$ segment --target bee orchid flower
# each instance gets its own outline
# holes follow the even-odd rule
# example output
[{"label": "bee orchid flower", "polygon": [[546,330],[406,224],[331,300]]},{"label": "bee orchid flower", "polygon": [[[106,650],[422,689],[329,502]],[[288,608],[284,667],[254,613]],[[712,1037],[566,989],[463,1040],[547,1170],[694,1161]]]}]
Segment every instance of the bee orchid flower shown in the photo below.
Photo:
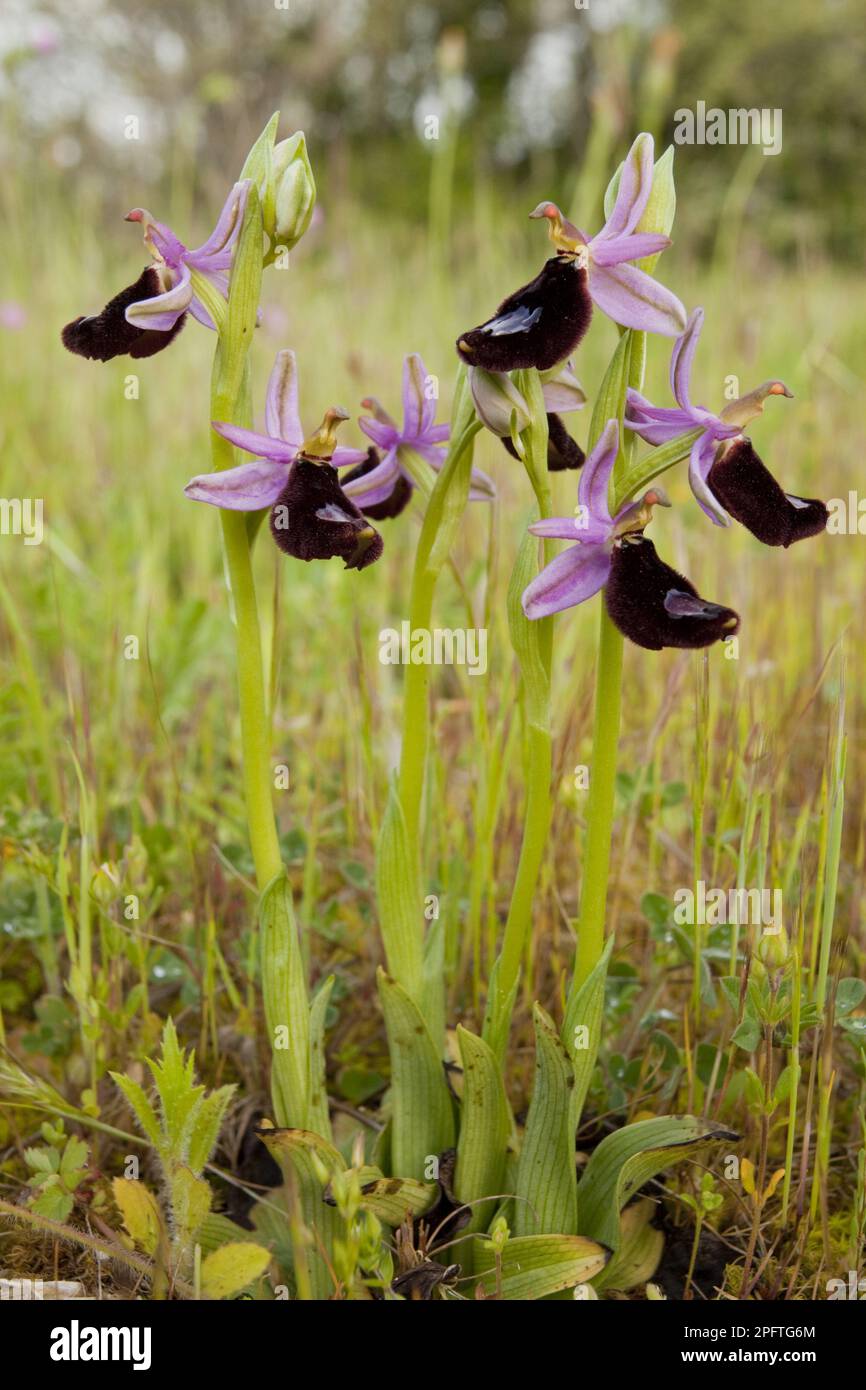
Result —
[{"label": "bee orchid flower", "polygon": [[210,237],[199,248],[188,249],[169,227],[153,218],[145,208],[135,208],[124,219],[142,225],[145,245],[153,260],[136,282],[116,295],[98,315],[77,317],[62,330],[62,341],[69,351],[92,360],[107,361],[125,353],[136,359],[151,356],[169,346],[182,328],[188,313],[209,329],[215,326],[195,287],[196,276],[206,280],[226,299],[232,255],[244,214],[248,181],[234,184]]},{"label": "bee orchid flower", "polygon": [[382,554],[382,539],[339,485],[338,468],[354,465],[366,458],[365,451],[336,445],[336,428],[349,414],[336,407],[327,412],[321,426],[311,437],[305,438],[298,410],[298,377],[295,353],[286,349],[278,353],[268,384],[265,415],[267,433],[263,434],[224,422],[212,421],[213,428],[229,442],[257,456],[254,462],[194,477],[184,490],[189,498],[228,510],[251,511],[271,508],[271,533],[283,552],[305,560],[341,555],[348,568],[365,568]]},{"label": "bee orchid flower", "polygon": [[536,620],[581,603],[603,589],[608,613],[622,633],[637,645],[648,649],[705,647],[738,631],[739,619],[734,610],[703,600],[690,581],[663,562],[644,533],[655,505],[670,505],[660,487],[651,489],[640,500],[626,504],[612,517],[608,502],[609,484],[618,449],[618,424],[610,419],[580,474],[576,515],[538,521],[528,528],[536,536],[570,540],[576,542],[547,565],[525,590],[521,601],[527,617]]},{"label": "bee orchid flower", "polygon": [[628,390],[625,425],[653,446],[663,445],[697,428],[701,431],[690,452],[689,479],[693,494],[704,512],[716,525],[729,525],[732,516],[766,545],[786,546],[824,531],[829,516],[824,502],[786,493],[756,454],[750,440],[743,433],[744,426],[763,412],[765,400],[775,396],[792,397],[792,393],[782,381],[770,380],[724,407],[718,414],[692,404],[690,380],[693,362],[704,319],[704,311],[698,307],[690,315],[686,331],[676,342],[671,358],[670,381],[677,407],[656,407],[633,388]]},{"label": "bee orchid flower", "polygon": [[465,362],[494,372],[533,367],[543,371],[570,356],[588,330],[594,303],[620,326],[675,337],[685,329],[686,313],[679,299],[632,262],[660,253],[672,243],[664,234],[636,230],[651,194],[653,177],[653,139],[648,133],[637,136],[626,158],[613,208],[602,229],[592,238],[573,225],[552,201],[541,202],[529,217],[547,220],[556,256],[548,260],[537,277],[503,301],[492,318],[458,338],[457,351]]},{"label": "bee orchid flower", "polygon": [[[419,353],[406,355],[403,365],[402,388],[403,424],[399,426],[375,397],[366,397],[361,405],[372,414],[359,418],[360,427],[373,443],[366,455],[341,481],[344,491],[366,515],[377,520],[397,516],[409,503],[417,474],[413,475],[414,457],[418,456],[436,472],[440,469],[446,457],[445,444],[449,437],[449,425],[435,423],[436,397],[431,388],[432,380]],[[490,500],[496,493],[490,478],[478,469],[472,469],[469,500]]]}]

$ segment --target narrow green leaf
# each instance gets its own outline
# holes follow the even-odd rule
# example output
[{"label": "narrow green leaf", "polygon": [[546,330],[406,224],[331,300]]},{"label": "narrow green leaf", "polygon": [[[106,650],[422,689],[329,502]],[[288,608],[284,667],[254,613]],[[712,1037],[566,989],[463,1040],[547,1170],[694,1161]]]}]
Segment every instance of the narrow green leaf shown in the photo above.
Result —
[{"label": "narrow green leaf", "polygon": [[396,785],[392,783],[381,828],[376,865],[376,879],[379,926],[389,972],[396,978],[414,1001],[421,1003],[423,967],[423,901],[417,865],[411,852],[405,820]]},{"label": "narrow green leaf", "polygon": [[275,1119],[279,1125],[306,1128],[308,1119],[310,1064],[310,1014],[307,998],[305,976],[293,907],[291,887],[285,873],[279,873],[266,888],[260,900],[260,934],[262,958],[262,981],[265,1018],[272,1055],[271,1085]]},{"label": "narrow green leaf", "polygon": [[442,1063],[420,1011],[404,988],[380,969],[377,978],[388,1038],[392,1075],[391,1094],[392,1106],[391,1162],[394,1175],[423,1179],[430,1175],[430,1161],[454,1145],[454,1123],[452,1103]]},{"label": "narrow green leaf", "polygon": [[143,1089],[137,1082],[121,1074],[110,1072],[112,1078],[125,1097],[146,1137],[158,1152],[162,1149],[162,1138],[158,1119],[154,1109]]},{"label": "narrow green leaf", "polygon": [[[546,731],[549,726],[550,683],[542,652],[542,623],[527,619],[522,606],[522,594],[538,572],[538,539],[524,527],[511,575],[507,594],[506,607],[512,645],[518,660],[523,686],[527,723]],[[526,526],[537,520],[538,513],[536,509],[527,519]]]},{"label": "narrow green leaf", "polygon": [[336,976],[330,975],[320,985],[310,1005],[310,1030],[309,1059],[310,1063],[308,1123],[310,1129],[328,1139],[332,1136],[326,1084],[325,1025],[328,1005]]},{"label": "narrow green leaf", "polygon": [[[297,1191],[304,1222],[310,1233],[310,1243],[293,1251],[294,1263],[304,1262],[313,1300],[328,1299],[334,1293],[334,1282],[328,1266],[335,1240],[344,1236],[343,1222],[335,1208],[326,1204],[321,1169],[330,1174],[344,1170],[346,1165],[341,1155],[332,1144],[321,1136],[301,1129],[263,1127],[257,1133],[283,1171],[289,1186]],[[328,1259],[323,1258],[322,1247]]]},{"label": "narrow green leaf", "polygon": [[[479,1037],[458,1024],[457,1035],[463,1071],[463,1086],[454,1188],[455,1195],[460,1202],[476,1202],[479,1198],[499,1196],[504,1192],[505,1165],[513,1123],[499,1065],[493,1050]],[[487,1230],[493,1215],[494,1203],[479,1203],[473,1208],[466,1232]]]},{"label": "narrow green leaf", "polygon": [[606,975],[614,940],[610,937],[598,962],[582,986],[576,989],[574,980],[567,1000],[562,1033],[562,1040],[571,1059],[574,1076],[574,1084],[569,1103],[569,1124],[572,1137],[576,1134],[599,1049],[603,1019]]},{"label": "narrow green leaf", "polygon": [[692,446],[702,431],[694,429],[662,446],[652,449],[635,462],[631,463],[617,478],[613,507],[615,512],[627,501],[641,493],[649,483],[689,457]]},{"label": "narrow green leaf", "polygon": [[217,1141],[226,1110],[236,1090],[236,1085],[230,1084],[218,1089],[203,1098],[194,1118],[188,1156],[189,1167],[196,1173],[200,1173],[210,1158]]},{"label": "narrow green leaf", "polygon": [[735,1141],[740,1137],[733,1131],[693,1116],[652,1118],[629,1125],[606,1137],[592,1154],[579,1186],[579,1224],[582,1233],[617,1251],[621,1238],[619,1214],[631,1196],[646,1182],[658,1173],[699,1152],[708,1145],[724,1140]]},{"label": "narrow green leaf", "polygon": [[533,1009],[536,1041],[536,1062],[535,1081],[518,1164],[513,1230],[517,1236],[545,1234],[575,1234],[577,1227],[577,1195],[574,1136],[570,1123],[570,1096],[574,1083],[573,1068],[552,1021],[537,1002]]}]

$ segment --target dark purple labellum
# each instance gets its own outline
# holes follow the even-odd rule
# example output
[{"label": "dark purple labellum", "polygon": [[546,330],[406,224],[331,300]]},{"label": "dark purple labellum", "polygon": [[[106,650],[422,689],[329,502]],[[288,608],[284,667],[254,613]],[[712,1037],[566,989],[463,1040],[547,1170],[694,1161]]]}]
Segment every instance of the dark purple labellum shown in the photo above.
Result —
[{"label": "dark purple labellum", "polygon": [[806,499],[786,494],[755,452],[749,439],[743,438],[735,441],[712,467],[707,478],[708,485],[723,507],[765,545],[787,547],[797,541],[819,534],[825,529],[829,515],[825,504],[817,499]]},{"label": "dark purple labellum", "polygon": [[[389,519],[397,516],[405,509],[412,495],[412,484],[400,473],[389,496],[382,501],[371,505],[362,505],[361,509],[364,515],[375,520]],[[380,463],[379,452],[372,446],[368,450],[366,459],[342,475],[342,482],[345,483],[367,475]]]},{"label": "dark purple labellum", "polygon": [[[568,433],[560,417],[552,413],[547,413],[548,431],[547,463],[548,471],[561,471],[567,469],[578,469],[584,464],[586,456],[584,452]],[[504,435],[501,441],[508,453],[515,458],[519,457],[510,438]]]},{"label": "dark purple labellum", "polygon": [[548,413],[547,417],[548,427],[548,471],[574,470],[582,467],[585,461],[585,453],[567,431],[560,417],[556,414]]},{"label": "dark purple labellum", "polygon": [[586,333],[592,314],[592,303],[588,291],[586,270],[579,268],[573,258],[557,256],[548,260],[536,278],[503,301],[494,317],[478,327],[461,335],[457,343],[457,350],[463,361],[490,371],[503,372],[534,367],[545,371],[570,355]]},{"label": "dark purple labellum", "polygon": [[183,326],[185,315],[180,317],[172,328],[165,332],[137,327],[127,322],[124,312],[131,304],[160,295],[162,289],[157,271],[153,266],[146,268],[135,283],[123,290],[110,301],[99,314],[75,319],[64,327],[61,335],[64,346],[71,352],[92,360],[107,361],[124,354],[137,358],[149,357],[169,346]]},{"label": "dark purple labellum", "polygon": [[305,561],[341,556],[348,568],[363,569],[378,559],[383,551],[383,539],[341,489],[337,472],[330,464],[316,463],[299,456],[291,465],[286,486],[271,510],[270,527],[275,541],[283,552]]},{"label": "dark purple labellum", "polygon": [[604,590],[607,609],[613,622],[632,642],[646,649],[659,650],[665,647],[700,648],[735,634],[739,627],[739,616],[732,610],[702,599],[691,583],[659,558],[652,542],[643,536],[634,536],[622,539],[614,546],[610,576]]}]

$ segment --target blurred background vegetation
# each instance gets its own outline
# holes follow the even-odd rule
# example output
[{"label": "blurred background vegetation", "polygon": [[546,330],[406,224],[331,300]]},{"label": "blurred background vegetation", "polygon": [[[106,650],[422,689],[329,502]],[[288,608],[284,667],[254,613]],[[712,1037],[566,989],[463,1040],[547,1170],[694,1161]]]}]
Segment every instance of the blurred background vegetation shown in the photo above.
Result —
[{"label": "blurred background vegetation", "polygon": [[[6,0],[0,35],[6,110],[2,154],[6,177],[30,177],[37,198],[45,180],[60,179],[72,200],[94,181],[111,206],[126,202],[145,176],[184,198],[211,182],[221,186],[239,168],[251,136],[278,107],[288,128],[305,128],[327,205],[349,190],[383,218],[421,222],[427,214],[427,186],[435,159],[456,160],[455,202],[464,213],[492,184],[522,218],[528,183],[570,205],[641,127],[668,142],[677,109],[696,105],[782,109],[783,151],[774,158],[748,148],[682,148],[679,167],[691,190],[678,219],[678,237],[710,252],[739,200],[751,199],[755,230],[766,252],[792,259],[806,246],[859,261],[866,232],[866,201],[857,198],[866,132],[866,31],[861,0],[774,0],[748,5],[700,5],[691,0],[589,0],[584,10],[570,0],[441,0],[437,4],[389,0],[191,0],[142,5],[126,0]],[[140,139],[133,150],[123,130],[129,114],[140,120]],[[439,139],[429,139],[429,117],[440,118]]]}]

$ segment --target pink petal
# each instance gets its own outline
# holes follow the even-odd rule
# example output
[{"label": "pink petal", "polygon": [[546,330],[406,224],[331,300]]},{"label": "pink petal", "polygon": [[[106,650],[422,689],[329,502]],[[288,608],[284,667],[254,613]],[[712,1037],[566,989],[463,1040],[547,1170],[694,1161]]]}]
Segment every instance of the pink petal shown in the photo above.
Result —
[{"label": "pink petal", "polygon": [[621,326],[674,337],[683,333],[686,325],[685,309],[677,297],[650,276],[631,265],[621,264],[614,267],[593,267],[590,275],[589,286],[591,297],[608,316]]},{"label": "pink petal", "polygon": [[375,505],[385,500],[390,496],[400,472],[395,448],[388,452],[380,463],[367,473],[358,478],[341,484],[344,494],[352,499],[358,507]]},{"label": "pink petal", "polygon": [[222,436],[238,447],[261,458],[283,463],[291,462],[297,452],[297,446],[278,439],[227,423],[214,421],[211,426]]},{"label": "pink petal", "polygon": [[608,548],[603,545],[574,545],[555,558],[529,585],[522,596],[523,609],[529,620],[544,617],[583,602],[601,589],[609,576],[611,561]]},{"label": "pink petal", "polygon": [[730,526],[730,516],[709,488],[706,480],[714,459],[718,444],[709,434],[703,434],[695,442],[691,451],[689,466],[689,481],[693,494],[704,512],[717,526]]},{"label": "pink petal", "polygon": [[294,352],[288,349],[284,349],[277,353],[267,388],[265,410],[266,427],[268,434],[293,445],[295,451],[300,448],[304,438],[303,428],[300,419],[298,405],[298,377],[297,364]]},{"label": "pink petal", "polygon": [[433,425],[436,411],[436,398],[428,398],[429,378],[425,365],[419,354],[415,353],[405,356],[403,369],[402,393],[404,416],[403,435],[406,440],[415,439]]},{"label": "pink petal", "polygon": [[660,253],[672,244],[669,238],[661,234],[643,233],[637,233],[623,236],[597,238],[590,244],[590,252],[593,262],[597,265],[608,266],[641,259],[648,256]]},{"label": "pink petal", "polygon": [[699,307],[694,309],[689,317],[685,332],[677,340],[672,351],[670,367],[670,381],[672,394],[683,409],[690,409],[690,379],[694,358],[704,321],[704,310]]},{"label": "pink petal", "polygon": [[274,505],[286,485],[288,474],[287,466],[265,460],[194,477],[184,490],[186,495],[192,499],[225,509],[240,511],[254,511]]},{"label": "pink petal", "polygon": [[599,439],[589,455],[582,469],[578,489],[578,498],[585,517],[597,523],[610,524],[611,520],[608,502],[609,481],[618,451],[619,434],[617,420],[611,419],[607,423]]},{"label": "pink petal", "polygon": [[653,137],[647,133],[642,133],[634,141],[625,159],[614,206],[600,236],[607,237],[626,235],[633,232],[643,213],[651,191],[653,178]]},{"label": "pink petal", "polygon": [[173,287],[161,294],[149,299],[142,300],[128,306],[125,312],[125,318],[130,324],[146,330],[169,331],[190,306],[193,296],[190,280],[190,271],[186,266],[182,266],[177,283]]},{"label": "pink petal", "polygon": [[198,260],[226,250],[234,241],[239,231],[244,215],[249,181],[243,181],[235,184],[227,197],[213,232],[201,246],[188,253],[187,258]]}]

